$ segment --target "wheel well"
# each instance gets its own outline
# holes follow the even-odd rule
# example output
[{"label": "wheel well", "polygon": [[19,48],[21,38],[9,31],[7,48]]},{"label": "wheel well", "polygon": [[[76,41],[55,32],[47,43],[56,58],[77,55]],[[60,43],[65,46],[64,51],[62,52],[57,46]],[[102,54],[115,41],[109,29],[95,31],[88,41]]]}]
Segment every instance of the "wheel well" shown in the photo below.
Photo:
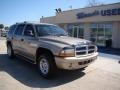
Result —
[{"label": "wheel well", "polygon": [[37,61],[40,55],[44,53],[46,53],[53,57],[54,59],[54,57],[53,53],[49,50],[44,48],[39,47],[36,52],[36,61]]},{"label": "wheel well", "polygon": [[11,45],[11,42],[9,41],[7,41],[7,45]]}]

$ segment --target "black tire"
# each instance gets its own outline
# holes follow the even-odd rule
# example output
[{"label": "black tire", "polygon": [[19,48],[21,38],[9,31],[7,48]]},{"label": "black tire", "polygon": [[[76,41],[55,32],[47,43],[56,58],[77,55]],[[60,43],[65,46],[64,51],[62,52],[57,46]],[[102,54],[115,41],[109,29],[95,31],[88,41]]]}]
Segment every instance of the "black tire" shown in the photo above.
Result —
[{"label": "black tire", "polygon": [[45,78],[51,78],[55,73],[57,69],[54,59],[54,57],[50,54],[46,53],[39,56],[41,57],[38,58],[38,62],[37,65],[38,63],[38,68],[41,75],[42,76]]},{"label": "black tire", "polygon": [[7,47],[7,53],[9,57],[10,58],[14,58],[14,52],[12,47],[11,44],[8,44]]}]

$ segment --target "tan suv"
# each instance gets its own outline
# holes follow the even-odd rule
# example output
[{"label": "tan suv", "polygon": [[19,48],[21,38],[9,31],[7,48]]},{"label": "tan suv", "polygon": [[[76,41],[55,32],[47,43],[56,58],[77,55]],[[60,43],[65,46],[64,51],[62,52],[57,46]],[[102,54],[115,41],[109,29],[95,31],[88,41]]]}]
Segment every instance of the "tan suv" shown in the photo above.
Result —
[{"label": "tan suv", "polygon": [[13,55],[18,55],[23,57],[27,59],[26,60],[34,64],[37,64],[41,75],[44,77],[48,77],[52,75],[57,69],[57,68],[62,69],[73,70],[77,69],[84,68],[97,59],[98,54],[97,49],[97,47],[91,42],[87,40],[78,38],[70,37],[67,34],[64,30],[55,25],[50,24],[38,23],[22,22],[24,23],[17,23],[11,26],[7,36],[7,50],[8,56],[11,58],[15,56]]}]

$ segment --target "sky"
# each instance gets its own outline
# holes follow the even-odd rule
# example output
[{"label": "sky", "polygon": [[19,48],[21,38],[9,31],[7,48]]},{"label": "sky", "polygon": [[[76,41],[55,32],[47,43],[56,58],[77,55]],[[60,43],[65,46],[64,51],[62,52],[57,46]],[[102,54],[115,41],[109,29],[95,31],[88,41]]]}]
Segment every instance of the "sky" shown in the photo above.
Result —
[{"label": "sky", "polygon": [[[64,11],[65,10],[69,10],[71,5],[73,9],[82,8],[86,6],[87,6],[88,2],[88,0],[0,0],[0,25],[1,23],[7,26],[9,26],[17,22],[30,21],[40,21],[40,19],[43,15],[45,17],[54,16],[55,14],[55,10],[56,8],[60,8]],[[101,2],[105,4],[109,4],[113,3],[120,2],[120,0],[99,0],[99,2]]]}]

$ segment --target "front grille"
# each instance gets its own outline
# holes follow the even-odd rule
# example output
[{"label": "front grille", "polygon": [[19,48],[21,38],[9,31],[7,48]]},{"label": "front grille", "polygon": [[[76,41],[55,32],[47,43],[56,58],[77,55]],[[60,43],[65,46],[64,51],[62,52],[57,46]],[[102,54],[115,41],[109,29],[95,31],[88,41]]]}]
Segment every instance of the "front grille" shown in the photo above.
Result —
[{"label": "front grille", "polygon": [[96,47],[94,46],[88,46],[88,49],[94,49]]},{"label": "front grille", "polygon": [[87,54],[94,53],[94,50],[91,50],[87,52],[89,53]]},{"label": "front grille", "polygon": [[91,54],[95,52],[96,47],[93,45],[83,45],[81,46],[77,46],[75,49],[76,56],[79,56]]},{"label": "front grille", "polygon": [[84,52],[76,52],[77,55],[85,55],[86,54],[85,50]]},{"label": "front grille", "polygon": [[85,47],[76,47],[77,52],[78,51],[81,50],[85,50],[87,48]]}]

